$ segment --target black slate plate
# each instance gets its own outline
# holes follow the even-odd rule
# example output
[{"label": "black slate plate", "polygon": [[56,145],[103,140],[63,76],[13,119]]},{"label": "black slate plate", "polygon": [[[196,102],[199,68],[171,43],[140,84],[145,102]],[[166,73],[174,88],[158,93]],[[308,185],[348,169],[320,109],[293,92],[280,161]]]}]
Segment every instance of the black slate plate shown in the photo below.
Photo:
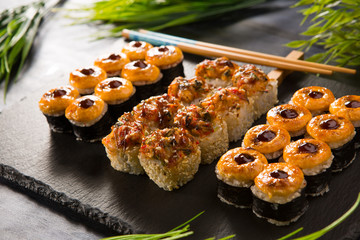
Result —
[{"label": "black slate plate", "polygon": [[[38,109],[37,102],[40,94],[36,93],[28,97],[13,107],[0,114],[0,125],[1,139],[0,160],[2,164],[2,180],[25,190],[26,194],[31,194],[63,212],[108,234],[114,234],[114,230],[120,232],[165,232],[202,211],[206,212],[191,225],[195,233],[190,239],[204,239],[211,236],[223,237],[230,234],[236,234],[238,239],[275,239],[303,226],[303,234],[318,230],[335,220],[353,204],[360,190],[358,170],[360,166],[359,153],[353,164],[347,169],[333,176],[329,192],[324,196],[310,200],[310,207],[299,221],[287,227],[276,227],[258,218],[249,210],[238,209],[222,203],[216,196],[216,178],[214,172],[215,163],[201,167],[193,180],[179,190],[167,192],[159,188],[145,176],[134,176],[112,170],[101,143],[88,143],[78,142],[71,134],[58,134],[50,132],[45,119]],[[280,103],[286,103],[295,91],[303,86],[318,85],[327,87],[333,91],[336,97],[360,93],[360,86],[351,86],[332,80],[298,73],[290,75],[279,88]],[[325,239],[341,239],[352,234],[351,240],[359,236],[360,212],[357,211],[339,227],[332,231]],[[194,67],[193,56],[187,56],[186,67]],[[33,177],[24,182],[21,173]],[[231,145],[231,147],[240,146],[240,141]],[[264,123],[264,117],[255,123]],[[76,201],[75,206],[66,202]],[[12,168],[18,169],[19,173]]]}]

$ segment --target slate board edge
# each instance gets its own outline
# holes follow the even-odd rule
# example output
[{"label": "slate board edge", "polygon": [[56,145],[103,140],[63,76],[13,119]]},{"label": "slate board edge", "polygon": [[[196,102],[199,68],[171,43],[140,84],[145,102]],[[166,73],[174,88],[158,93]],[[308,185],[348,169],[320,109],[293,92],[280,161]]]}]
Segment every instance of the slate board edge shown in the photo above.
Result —
[{"label": "slate board edge", "polygon": [[98,209],[82,203],[78,200],[68,197],[66,194],[56,191],[50,186],[32,177],[23,174],[14,168],[4,164],[0,164],[0,182],[33,198],[39,202],[49,207],[53,210],[55,210],[66,216],[83,224],[100,233],[115,235],[125,235],[134,233],[133,228],[127,223]]}]

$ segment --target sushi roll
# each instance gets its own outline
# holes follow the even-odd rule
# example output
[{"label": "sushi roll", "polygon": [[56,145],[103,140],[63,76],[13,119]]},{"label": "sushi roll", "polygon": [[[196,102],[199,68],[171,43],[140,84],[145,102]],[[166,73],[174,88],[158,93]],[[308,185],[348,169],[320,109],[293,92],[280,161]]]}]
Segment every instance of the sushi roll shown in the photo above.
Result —
[{"label": "sushi roll", "polygon": [[131,41],[123,47],[122,52],[123,53],[127,55],[130,60],[130,61],[141,60],[145,60],[146,53],[149,49],[153,47],[151,44],[143,41]]},{"label": "sushi roll", "polygon": [[180,100],[182,104],[186,105],[197,104],[201,101],[200,100],[209,94],[210,90],[210,86],[206,83],[204,79],[195,77],[190,79],[187,79],[183,77],[176,77],[169,86],[168,89],[168,95],[169,95],[176,98]]},{"label": "sushi roll", "polygon": [[355,147],[358,148],[360,147],[360,96],[356,95],[346,95],[334,101],[330,106],[329,110],[331,114],[335,114],[335,115],[347,118],[351,121],[355,128],[356,132],[355,139],[354,138],[355,143]]},{"label": "sushi roll", "polygon": [[306,127],[307,123],[311,120],[312,116],[309,110],[303,107],[295,105],[285,104],[274,107],[268,111],[267,116],[267,120],[268,124],[281,127],[288,131],[293,141],[302,138],[306,132]]},{"label": "sushi roll", "polygon": [[133,108],[132,113],[135,119],[141,122],[146,125],[147,131],[152,131],[158,129],[169,128],[174,125],[174,118],[178,110],[183,107],[178,100],[166,94],[155,96],[144,100]]},{"label": "sushi roll", "polygon": [[160,80],[161,80],[163,76],[158,67],[152,64],[150,64],[142,60],[137,60],[129,63],[125,65],[122,71],[121,76],[126,79],[132,82],[135,87],[136,85],[137,93],[136,95],[139,100],[145,99],[151,96],[157,95],[163,93]]},{"label": "sushi roll", "polygon": [[82,141],[93,142],[100,140],[106,135],[110,132],[110,129],[113,123],[112,119],[108,111],[108,107],[106,103],[100,98],[96,96],[92,95],[88,95],[76,99],[66,108],[65,113],[66,118],[69,120],[73,127],[73,131],[77,139]]},{"label": "sushi roll", "polygon": [[236,88],[222,88],[200,102],[200,106],[204,108],[208,111],[214,111],[216,115],[217,115],[224,119],[227,125],[229,140],[230,142],[239,140],[245,133],[248,128],[252,125],[253,121],[252,112],[246,94],[245,90],[240,90]]},{"label": "sushi roll", "polygon": [[283,152],[283,148],[290,143],[290,135],[284,128],[272,125],[265,124],[259,125],[253,127],[247,131],[245,135],[242,143],[242,147],[249,147],[254,149],[264,154],[267,159],[269,163],[277,162],[281,156]]},{"label": "sushi roll", "polygon": [[333,156],[330,147],[325,143],[319,140],[313,139],[302,139],[292,142],[284,148],[283,155],[283,160],[288,163],[295,165],[302,169],[304,174],[307,185],[305,191],[306,195],[315,196],[323,195],[325,193],[329,190],[329,182],[331,178],[331,167]]},{"label": "sushi roll", "polygon": [[235,148],[228,151],[221,157],[216,166],[215,172],[218,180],[218,186],[217,195],[222,202],[241,208],[247,208],[251,207],[252,201],[252,194],[250,188],[254,183],[254,179],[259,173],[263,171],[265,167],[268,163],[264,155],[254,149],[238,147],[240,148]]},{"label": "sushi roll", "polygon": [[331,114],[323,114],[312,118],[307,126],[307,132],[309,135],[311,137],[327,143],[330,147],[334,156],[334,159],[332,165],[332,171],[337,172],[342,170],[350,165],[355,158],[356,155],[354,141],[355,132],[353,124],[348,119]]},{"label": "sushi roll", "polygon": [[155,182],[160,187],[167,191],[171,191],[180,187],[192,179],[197,171],[201,160],[201,155],[200,148],[194,137],[185,130],[180,128],[167,128],[161,130],[159,129],[154,131],[144,139],[141,146],[139,155],[140,163],[151,180]]},{"label": "sushi roll", "polygon": [[79,92],[74,88],[70,86],[64,86],[62,87],[54,88],[43,94],[43,95],[39,102],[39,108],[46,118],[50,128],[54,132],[64,133],[67,132],[72,132],[72,127],[70,123],[65,116],[65,110],[75,99],[79,97]]},{"label": "sushi roll", "polygon": [[102,139],[102,144],[104,145],[108,158],[110,159],[111,165],[115,170],[131,174],[137,175],[144,174],[144,170],[140,164],[138,156],[140,148],[145,132],[144,124],[140,122],[135,120],[134,116],[128,112],[122,115],[118,120],[116,124],[112,128],[111,133]]},{"label": "sushi roll", "polygon": [[195,137],[199,144],[201,151],[201,164],[209,164],[226,152],[229,146],[227,126],[225,121],[217,116],[214,112],[211,112],[201,107],[193,105],[180,109],[174,119],[174,125],[180,128],[183,128],[187,130]]},{"label": "sushi roll", "polygon": [[254,183],[255,183],[251,188],[253,196],[253,202],[252,209],[256,216],[266,219],[270,223],[280,226],[288,225],[292,222],[296,221],[304,214],[308,207],[308,202],[305,196],[306,181],[304,177],[303,173],[299,167],[286,163],[273,163],[266,166],[264,170],[255,178]]},{"label": "sushi roll", "polygon": [[265,113],[271,108],[278,102],[277,95],[277,80],[273,79],[269,79],[267,75],[260,69],[255,66],[250,64],[247,64],[240,67],[234,74],[232,78],[232,86],[237,88],[246,90],[250,105],[253,107],[253,116],[254,120],[258,119],[261,115]]},{"label": "sushi roll", "polygon": [[107,78],[107,74],[104,70],[100,68],[95,66],[90,66],[92,67],[77,69],[75,70],[70,73],[69,81],[71,86],[78,90],[81,95],[93,94],[95,86],[101,81],[106,79]]},{"label": "sushi roll", "polygon": [[231,80],[235,72],[239,67],[237,64],[230,60],[226,57],[223,57],[212,60],[206,59],[198,64],[197,65],[195,71],[195,75],[196,77],[205,79],[209,85],[210,85],[214,88],[223,87],[227,87],[231,86]]},{"label": "sushi roll", "polygon": [[95,88],[95,95],[99,97],[103,100],[108,104],[108,109],[110,114],[115,121],[125,112],[131,111],[131,110],[136,103],[136,100],[134,95],[136,91],[131,82],[123,78],[114,77],[112,78],[108,78],[104,80],[97,84]]},{"label": "sushi roll", "polygon": [[329,106],[334,100],[335,102],[335,98],[332,92],[328,89],[324,87],[314,86],[308,86],[310,87],[305,87],[298,90],[294,93],[291,99],[290,104],[299,105],[304,107],[308,109],[312,114],[312,116],[323,114],[329,111]]},{"label": "sushi roll", "polygon": [[163,90],[167,90],[168,85],[172,82],[174,78],[180,76],[184,77],[183,58],[183,54],[179,47],[173,46],[160,46],[158,47],[154,47],[150,49],[146,52],[145,60],[149,63],[155,65],[159,67],[164,77],[162,82],[163,84]]},{"label": "sushi roll", "polygon": [[107,77],[121,76],[121,72],[123,68],[126,64],[130,62],[130,60],[125,53],[112,53],[103,57],[100,57],[95,60],[94,65],[98,67],[103,69],[107,74]]}]

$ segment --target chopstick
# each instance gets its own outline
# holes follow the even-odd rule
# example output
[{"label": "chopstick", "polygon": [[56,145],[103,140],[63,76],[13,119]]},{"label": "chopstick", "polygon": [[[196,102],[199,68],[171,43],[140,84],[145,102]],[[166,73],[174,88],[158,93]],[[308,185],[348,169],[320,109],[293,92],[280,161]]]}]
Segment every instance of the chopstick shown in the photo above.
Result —
[{"label": "chopstick", "polygon": [[295,59],[291,59],[279,56],[252,51],[236,48],[224,46],[223,45],[215,44],[199,41],[189,39],[170,35],[151,31],[142,29],[140,29],[139,32],[149,35],[154,36],[170,39],[181,42],[192,44],[197,46],[201,46],[237,53],[271,60],[287,62],[288,63],[306,66],[325,69],[330,70],[335,72],[339,72],[351,74],[355,74],[357,70],[347,68],[329,65],[311,62],[300,60]]},{"label": "chopstick", "polygon": [[[199,45],[199,41],[153,32],[142,30],[142,32],[133,31],[133,30],[124,29],[122,33],[124,37],[128,38],[132,40],[145,41],[155,45],[173,45],[177,46],[185,52],[199,55],[217,57],[225,56],[233,60],[255,64],[257,64],[274,67],[287,70],[291,70],[331,75],[333,70],[323,69],[316,67],[302,65],[298,65],[306,62],[299,60],[291,60],[281,57],[270,55],[278,58],[276,60],[265,58],[260,52],[253,56],[244,54],[246,52],[253,52],[214,44],[217,48],[208,46],[212,46],[212,44],[205,46]],[[346,70],[350,73],[355,73],[355,70],[349,69],[352,71]],[[239,51],[246,51],[240,54]]]}]

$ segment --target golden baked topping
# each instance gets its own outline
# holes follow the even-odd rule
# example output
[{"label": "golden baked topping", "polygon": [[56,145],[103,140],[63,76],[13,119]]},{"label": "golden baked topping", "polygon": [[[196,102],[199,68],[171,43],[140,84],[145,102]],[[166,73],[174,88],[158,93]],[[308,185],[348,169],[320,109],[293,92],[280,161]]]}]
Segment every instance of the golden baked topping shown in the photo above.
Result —
[{"label": "golden baked topping", "polygon": [[77,69],[74,71],[70,73],[70,76],[69,81],[72,86],[78,89],[82,89],[93,88],[97,85],[96,84],[103,80],[107,78],[106,72],[102,69],[98,67],[94,66],[87,68]]},{"label": "golden baked topping", "polygon": [[218,178],[227,183],[230,184],[235,181],[242,182],[252,182],[257,175],[264,169],[267,164],[267,161],[264,155],[257,151],[253,149],[238,147],[240,148],[235,148],[228,151],[221,157],[216,166],[216,171]]},{"label": "golden baked topping", "polygon": [[285,162],[290,163],[299,167],[302,169],[312,168],[321,164],[327,161],[331,158],[332,154],[330,147],[326,143],[319,140],[313,139],[302,139],[292,142],[285,147],[283,153],[283,158]]},{"label": "golden baked topping", "polygon": [[262,70],[251,64],[247,64],[242,66],[233,74],[232,81],[233,86],[244,89],[248,92],[249,96],[251,93],[251,95],[257,92],[261,92],[266,91],[266,87],[268,83],[269,80],[267,76]]},{"label": "golden baked topping", "polygon": [[338,116],[344,117],[350,120],[351,121],[360,121],[360,96],[356,95],[347,95],[340,98],[339,98],[332,103],[330,105],[329,109],[330,113],[334,114]]},{"label": "golden baked topping", "polygon": [[154,47],[148,50],[146,54],[145,59],[148,63],[155,65],[161,69],[165,69],[176,66],[178,64],[183,60],[183,54],[181,50],[178,47],[174,46],[162,46],[158,47]]},{"label": "golden baked topping", "polygon": [[224,81],[229,81],[231,80],[234,73],[239,67],[237,64],[231,61],[226,57],[222,57],[214,60],[212,60],[206,59],[197,65],[195,71],[195,76],[200,77],[206,79],[220,79]]},{"label": "golden baked topping", "polygon": [[255,184],[257,188],[267,195],[270,199],[275,196],[287,196],[297,191],[302,187],[304,179],[304,175],[300,168],[294,165],[286,163],[273,163],[266,166],[264,170],[255,178]]},{"label": "golden baked topping", "polygon": [[144,60],[146,55],[146,53],[149,49],[153,47],[150,43],[145,42],[141,41],[131,41],[131,42],[124,46],[124,47],[122,50],[122,52],[126,54],[130,60],[130,61],[139,60]]},{"label": "golden baked topping", "polygon": [[73,100],[79,97],[79,92],[74,88],[70,86],[64,86],[56,88],[50,90],[44,94],[43,95],[39,102],[39,107],[42,112],[47,115],[61,115],[65,113],[65,109],[70,105]]},{"label": "golden baked topping", "polygon": [[314,86],[309,86],[311,87],[307,87],[300,89],[294,93],[293,98],[292,96],[291,102],[296,105],[302,106],[306,108],[311,111],[326,111],[329,109],[329,105],[334,101],[335,101],[335,98],[332,92],[328,89],[324,87]]},{"label": "golden baked topping", "polygon": [[92,95],[87,95],[89,96],[84,96],[76,99],[66,108],[65,115],[69,120],[74,121],[80,123],[87,123],[93,121],[103,114],[103,111],[105,107],[105,104],[103,100],[96,96]]},{"label": "golden baked topping", "polygon": [[95,60],[94,65],[99,67],[105,70],[108,74],[116,73],[120,74],[120,72],[125,65],[126,64],[130,62],[130,60],[125,53],[112,53],[112,54],[101,57]]},{"label": "golden baked topping", "polygon": [[344,140],[350,137],[354,132],[354,127],[352,123],[347,118],[337,116],[333,114],[322,114],[324,115],[319,115],[311,119],[307,126],[307,131],[310,136],[316,139],[323,141],[327,143],[335,142]]},{"label": "golden baked topping", "polygon": [[100,97],[101,98],[106,102],[112,104],[112,103],[117,101],[118,100],[124,100],[129,98],[133,94],[134,90],[134,88],[131,82],[132,81],[127,80],[123,78],[113,77],[115,78],[109,78],[100,82],[95,88],[95,95]]},{"label": "golden baked topping", "polygon": [[253,127],[246,132],[243,142],[243,146],[252,148],[264,154],[275,152],[283,149],[286,145],[290,143],[290,136],[288,132],[284,128],[272,125],[265,124],[263,125],[258,125]]},{"label": "golden baked topping", "polygon": [[312,117],[310,111],[305,108],[301,106],[286,104],[282,105],[280,105],[273,108],[268,111],[267,116],[267,120],[270,125],[273,125],[282,127],[288,131],[294,132],[303,129],[310,120]]},{"label": "golden baked topping", "polygon": [[188,79],[181,77],[176,77],[169,86],[168,89],[168,93],[169,95],[174,97],[185,103],[189,103],[193,101],[198,98],[205,96],[210,91],[209,87],[204,80],[205,79],[195,77],[195,78]]},{"label": "golden baked topping", "polygon": [[167,129],[157,130],[153,131],[149,136],[145,137],[142,143],[140,150],[140,154],[144,155],[148,159],[156,159],[161,161],[168,167],[176,167],[177,163],[185,157],[195,153],[199,149],[198,143],[195,139],[189,132],[184,129],[180,128],[165,128]]},{"label": "golden baked topping", "polygon": [[160,79],[162,76],[160,72],[160,69],[154,65],[148,63],[141,60],[137,60],[129,63],[125,65],[122,71],[121,76],[126,79],[134,83],[139,82],[154,82]]}]

